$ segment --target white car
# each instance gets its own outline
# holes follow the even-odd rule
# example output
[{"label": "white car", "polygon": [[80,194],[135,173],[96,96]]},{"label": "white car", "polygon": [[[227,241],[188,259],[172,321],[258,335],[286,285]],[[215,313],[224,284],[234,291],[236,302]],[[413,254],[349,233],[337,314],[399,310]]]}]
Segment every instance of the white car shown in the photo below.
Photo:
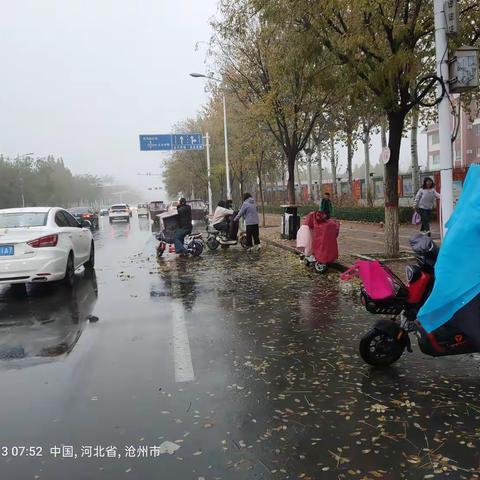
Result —
[{"label": "white car", "polygon": [[64,209],[59,208],[38,207],[34,208],[0,209],[0,284],[39,283],[63,280],[66,285],[72,286],[74,282],[75,270],[82,266],[90,270],[94,269],[95,253],[94,244],[89,222],[80,225],[74,217]]},{"label": "white car", "polygon": [[121,220],[125,221],[130,222],[131,212],[129,206],[126,204],[114,204],[109,209],[109,222],[112,223],[116,220]]}]

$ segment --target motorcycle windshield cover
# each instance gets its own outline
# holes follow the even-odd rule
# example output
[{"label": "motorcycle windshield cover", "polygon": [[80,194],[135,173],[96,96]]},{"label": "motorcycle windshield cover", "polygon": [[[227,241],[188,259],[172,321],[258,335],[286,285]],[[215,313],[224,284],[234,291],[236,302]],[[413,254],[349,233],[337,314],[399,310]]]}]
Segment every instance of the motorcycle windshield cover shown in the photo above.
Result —
[{"label": "motorcycle windshield cover", "polygon": [[450,219],[447,223],[447,233],[442,244],[435,267],[435,284],[431,294],[418,314],[418,319],[428,333],[449,321],[455,313],[477,296],[480,292],[480,180],[480,165],[471,165],[464,183],[463,191],[456,207]]}]

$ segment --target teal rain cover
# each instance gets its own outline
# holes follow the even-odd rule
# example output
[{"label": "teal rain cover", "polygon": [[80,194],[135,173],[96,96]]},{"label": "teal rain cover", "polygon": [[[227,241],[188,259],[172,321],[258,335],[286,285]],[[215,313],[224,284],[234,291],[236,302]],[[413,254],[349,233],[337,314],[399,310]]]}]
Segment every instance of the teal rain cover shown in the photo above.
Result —
[{"label": "teal rain cover", "polygon": [[465,180],[462,193],[455,209],[450,219],[447,223],[447,233],[441,246],[435,268],[435,282],[433,290],[423,307],[419,310],[418,319],[428,333],[444,324],[453,317],[456,312],[480,293],[480,165],[471,165]]}]

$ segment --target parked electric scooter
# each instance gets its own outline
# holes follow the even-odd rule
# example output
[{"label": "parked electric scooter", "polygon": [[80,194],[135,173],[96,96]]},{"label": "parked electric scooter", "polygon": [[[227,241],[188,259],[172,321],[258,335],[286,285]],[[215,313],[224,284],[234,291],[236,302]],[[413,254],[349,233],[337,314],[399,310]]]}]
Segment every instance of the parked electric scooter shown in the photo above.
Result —
[{"label": "parked electric scooter", "polygon": [[406,285],[387,267],[383,265],[393,282],[395,293],[393,297],[382,300],[373,300],[362,286],[361,293],[361,301],[369,313],[375,314],[392,315],[390,320],[384,319],[377,321],[372,329],[363,336],[360,342],[359,351],[362,358],[366,363],[375,366],[389,366],[400,358],[406,349],[412,353],[410,333],[415,333],[421,351],[425,354],[433,357],[451,355],[468,354],[477,352],[472,340],[460,330],[448,322],[429,334],[423,329],[417,318],[418,311],[426,301],[432,290],[434,282],[434,267],[438,252],[438,246],[427,236],[418,234],[410,237],[410,244],[417,260],[417,265],[407,265],[406,270],[408,283]]},{"label": "parked electric scooter", "polygon": [[206,226],[207,236],[206,244],[210,251],[215,251],[220,247],[224,249],[228,249],[231,246],[237,245],[239,243],[245,249],[247,248],[246,239],[246,233],[243,229],[239,229],[239,232],[237,236],[237,240],[232,240],[227,237],[227,232],[217,230],[213,225],[212,226],[207,216],[206,222]]}]

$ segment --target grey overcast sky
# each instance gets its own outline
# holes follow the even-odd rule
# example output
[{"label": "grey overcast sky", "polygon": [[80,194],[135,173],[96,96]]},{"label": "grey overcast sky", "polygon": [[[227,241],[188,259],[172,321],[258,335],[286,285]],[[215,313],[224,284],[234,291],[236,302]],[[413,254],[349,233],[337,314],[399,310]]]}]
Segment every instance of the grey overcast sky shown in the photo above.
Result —
[{"label": "grey overcast sky", "polygon": [[217,0],[0,0],[0,70],[0,153],[10,156],[31,152],[39,156],[51,154],[63,157],[67,165],[76,173],[112,174],[121,182],[146,184],[147,179],[133,178],[137,172],[160,171],[161,154],[139,151],[138,138],[139,133],[168,133],[174,123],[196,114],[205,100],[204,81],[187,76],[192,71],[204,72],[205,46],[195,52],[196,41],[209,41],[210,33],[209,19],[216,13]]},{"label": "grey overcast sky", "polygon": [[[0,153],[10,156],[31,152],[41,157],[50,154],[63,157],[67,166],[75,173],[113,174],[118,182],[133,184],[145,188],[161,182],[160,178],[138,177],[136,173],[159,172],[165,153],[139,151],[138,138],[139,133],[169,133],[173,124],[197,113],[207,99],[204,80],[188,77],[191,71],[205,72],[205,43],[195,52],[195,43],[208,41],[211,33],[209,21],[216,12],[217,0],[0,0]],[[407,137],[402,144],[401,164],[405,168],[410,162]],[[371,158],[376,164],[380,151],[380,140],[376,135],[373,139]],[[425,135],[419,135],[420,162],[426,163],[426,148]],[[355,164],[363,162],[363,148],[359,145],[354,157]],[[341,161],[341,172],[345,170],[345,149],[338,145]]]}]

